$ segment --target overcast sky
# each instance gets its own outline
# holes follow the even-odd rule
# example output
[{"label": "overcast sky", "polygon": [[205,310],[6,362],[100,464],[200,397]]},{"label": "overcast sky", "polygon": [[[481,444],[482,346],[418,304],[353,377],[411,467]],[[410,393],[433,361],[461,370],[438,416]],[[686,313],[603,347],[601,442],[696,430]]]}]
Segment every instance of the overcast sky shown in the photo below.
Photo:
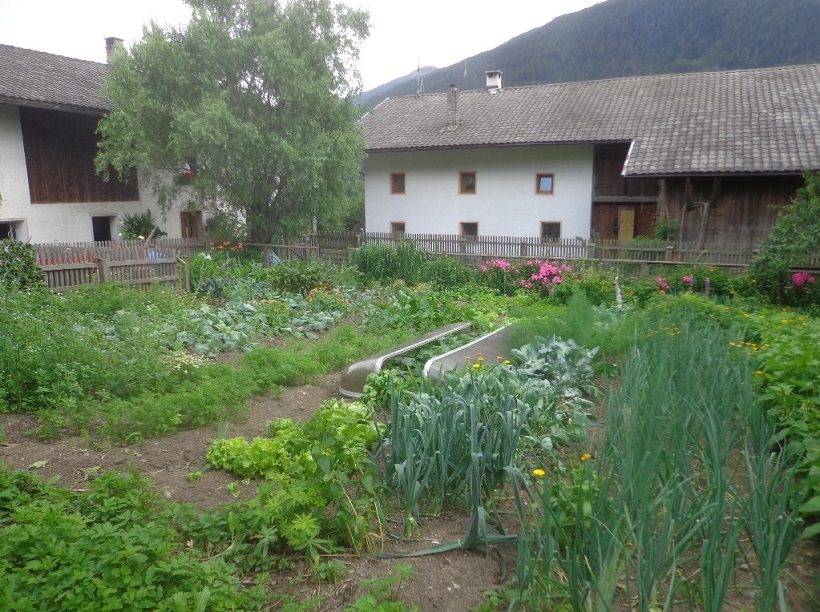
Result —
[{"label": "overcast sky", "polygon": [[[517,35],[544,24],[557,16],[579,10],[602,0],[507,0],[503,1],[459,0],[348,0],[345,4],[369,10],[371,34],[362,46],[359,66],[365,90],[415,70],[417,65],[443,67],[496,46]],[[104,38],[111,36],[123,38],[128,46],[141,38],[142,26],[152,20],[164,25],[179,25],[186,22],[190,10],[181,0],[0,0],[0,43],[101,62],[105,61]]]}]

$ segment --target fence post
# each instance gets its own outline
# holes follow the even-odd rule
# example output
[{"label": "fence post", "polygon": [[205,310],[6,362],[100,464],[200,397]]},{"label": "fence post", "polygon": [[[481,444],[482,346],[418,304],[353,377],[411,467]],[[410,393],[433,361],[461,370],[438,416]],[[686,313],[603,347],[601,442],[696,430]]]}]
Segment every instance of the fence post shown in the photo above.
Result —
[{"label": "fence post", "polygon": [[674,246],[670,245],[666,246],[665,260],[668,262],[674,261]]},{"label": "fence post", "polygon": [[587,257],[590,259],[595,259],[596,257],[596,243],[591,241],[587,243]]},{"label": "fence post", "polygon": [[98,257],[94,259],[98,268],[98,283],[102,284],[110,279],[110,275],[109,264],[108,259]]},{"label": "fence post", "polygon": [[644,261],[641,261],[639,267],[639,276],[642,278],[646,276],[648,272],[648,263]]},{"label": "fence post", "polygon": [[519,249],[519,253],[521,257],[526,257],[528,256],[527,249],[527,244],[525,241],[521,241]]},{"label": "fence post", "polygon": [[191,289],[190,274],[190,269],[189,258],[185,257],[179,257],[178,260],[182,263],[183,275],[183,287],[185,291],[190,293]]}]

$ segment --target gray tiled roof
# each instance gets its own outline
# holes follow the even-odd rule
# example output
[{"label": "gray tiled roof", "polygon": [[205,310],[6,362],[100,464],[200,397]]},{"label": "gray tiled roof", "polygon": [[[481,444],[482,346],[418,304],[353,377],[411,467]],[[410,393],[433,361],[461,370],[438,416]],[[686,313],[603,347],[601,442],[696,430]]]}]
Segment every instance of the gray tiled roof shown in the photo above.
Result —
[{"label": "gray tiled roof", "polygon": [[636,77],[509,88],[496,93],[484,91],[458,92],[459,126],[447,131],[447,93],[389,98],[361,119],[368,152],[454,147],[459,148],[554,143],[634,142],[626,167],[627,175],[656,175],[710,173],[798,172],[820,168],[820,64],[762,69]]},{"label": "gray tiled roof", "polygon": [[61,109],[82,112],[101,112],[110,108],[110,102],[100,93],[106,64],[82,60],[0,44],[0,103]]}]

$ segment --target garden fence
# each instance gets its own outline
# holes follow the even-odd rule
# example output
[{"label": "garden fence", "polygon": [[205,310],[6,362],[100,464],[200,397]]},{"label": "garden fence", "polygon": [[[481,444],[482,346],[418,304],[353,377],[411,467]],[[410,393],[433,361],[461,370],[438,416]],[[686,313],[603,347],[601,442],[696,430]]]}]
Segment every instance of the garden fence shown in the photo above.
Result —
[{"label": "garden fence", "polygon": [[[259,251],[262,262],[324,260],[339,263],[349,262],[354,249],[366,245],[397,245],[404,241],[413,243],[433,256],[457,258],[463,264],[476,267],[493,258],[515,259],[546,258],[559,261],[588,260],[607,266],[616,266],[626,274],[642,276],[649,273],[650,267],[700,264],[722,268],[729,273],[747,270],[755,251],[730,244],[710,245],[699,249],[697,244],[651,240],[622,241],[605,239],[581,239],[544,240],[534,237],[490,236],[465,237],[460,235],[434,234],[366,233],[327,232],[279,240],[274,244],[246,244],[241,248]],[[150,242],[134,241],[46,244],[33,244],[38,264],[44,270],[49,287],[60,291],[107,279],[141,285],[157,283],[188,287],[188,280],[176,278],[176,263],[180,257],[184,258],[210,249],[205,239],[158,239]],[[813,272],[820,270],[820,252],[799,267]],[[108,262],[101,276],[98,261]]]},{"label": "garden fence", "polygon": [[140,240],[127,240],[67,243],[33,244],[37,263],[42,266],[70,264],[94,263],[99,257],[113,262],[151,259],[175,259],[179,257],[187,257],[207,249],[207,243],[202,239],[181,238],[175,239],[162,238],[147,242]]},{"label": "garden fence", "polygon": [[[339,232],[328,232],[283,241],[272,247],[286,254],[282,259],[297,258],[331,259],[337,261],[345,260],[345,253],[360,246],[381,244],[394,246],[404,241],[412,242],[425,251],[437,256],[453,257],[468,265],[479,265],[493,258],[517,259],[528,258],[546,258],[558,260],[594,260],[606,265],[615,265],[643,274],[653,265],[684,265],[701,264],[724,268],[729,272],[746,270],[755,252],[747,248],[730,244],[710,245],[700,249],[695,242],[673,242],[653,240],[625,241],[606,239],[586,239],[578,238],[546,241],[536,237],[490,236],[465,237],[460,235],[427,234],[367,233],[354,234]],[[816,255],[804,264],[809,269],[820,268],[820,255]]]},{"label": "garden fence", "polygon": [[59,292],[76,289],[85,285],[96,284],[108,281],[144,288],[158,285],[183,288],[190,292],[190,277],[188,260],[184,258],[160,258],[112,261],[104,258],[97,258],[93,261],[41,265],[46,285],[53,291]]}]

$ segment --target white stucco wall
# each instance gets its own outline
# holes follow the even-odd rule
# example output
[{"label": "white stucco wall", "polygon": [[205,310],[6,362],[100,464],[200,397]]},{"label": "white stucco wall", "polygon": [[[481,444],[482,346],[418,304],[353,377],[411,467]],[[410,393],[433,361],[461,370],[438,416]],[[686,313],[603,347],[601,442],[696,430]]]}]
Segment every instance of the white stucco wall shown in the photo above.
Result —
[{"label": "white stucco wall", "polygon": [[111,202],[31,204],[22,134],[17,106],[0,105],[0,207],[0,223],[9,220],[23,220],[17,223],[17,239],[37,243],[93,241],[92,216],[117,216],[112,225],[112,237],[116,238],[121,217],[127,213],[143,213],[147,209],[151,210],[160,228],[168,233],[169,237],[176,238],[181,236],[181,223],[179,211],[171,210],[164,216],[150,188],[140,179],[140,200],[131,202]]},{"label": "white stucco wall", "polygon": [[[478,222],[479,235],[540,236],[541,222],[561,222],[561,238],[589,237],[591,220],[593,147],[589,145],[559,145],[456,150],[419,151],[395,153],[372,153],[365,161],[365,190],[366,230],[370,232],[389,232],[391,222],[404,222],[406,233],[459,234],[461,222]],[[459,194],[459,172],[476,171],[476,195]],[[535,194],[535,178],[538,173],[554,174],[554,193],[550,195]],[[405,173],[406,194],[390,194],[390,173]]]}]

